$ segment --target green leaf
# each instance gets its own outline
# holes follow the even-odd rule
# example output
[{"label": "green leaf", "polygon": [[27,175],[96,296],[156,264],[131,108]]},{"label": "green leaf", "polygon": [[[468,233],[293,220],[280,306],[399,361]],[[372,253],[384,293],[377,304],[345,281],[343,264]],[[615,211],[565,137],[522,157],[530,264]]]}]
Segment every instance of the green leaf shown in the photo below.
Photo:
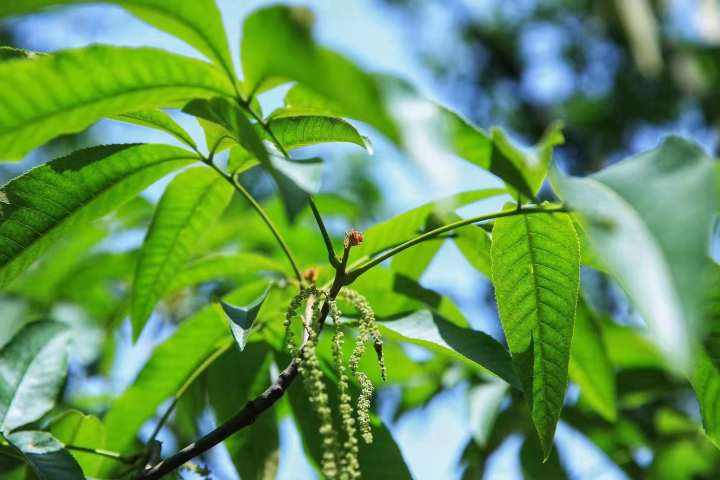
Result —
[{"label": "green leaf", "polygon": [[580,388],[583,400],[605,419],[613,423],[617,419],[616,391],[614,367],[610,361],[606,348],[602,330],[597,320],[588,309],[584,302],[580,302],[577,309],[570,357],[569,370],[570,377]]},{"label": "green leaf", "polygon": [[270,121],[283,118],[292,117],[317,116],[334,117],[343,116],[340,108],[329,99],[301,84],[295,84],[289,89],[284,98],[283,102],[283,106],[273,111],[268,118]]},{"label": "green leaf", "polygon": [[700,410],[704,432],[716,447],[720,448],[720,410],[717,409],[720,404],[720,371],[715,360],[711,356],[702,346],[698,346],[695,353],[695,360],[693,373],[690,378],[690,382],[696,394],[700,406]]},{"label": "green leaf", "polygon": [[271,131],[286,150],[322,143],[341,142],[353,143],[371,152],[371,148],[368,139],[360,135],[356,129],[349,123],[342,119],[324,116],[297,116],[272,119],[268,124]]},{"label": "green leaf", "polygon": [[569,477],[559,460],[557,453],[553,453],[547,458],[543,458],[541,447],[534,437],[529,436],[524,439],[520,452],[520,458],[523,476],[523,480],[543,480],[547,479],[560,480],[567,480]]},{"label": "green leaf", "polygon": [[128,453],[132,448],[134,439],[144,423],[153,416],[163,401],[175,395],[184,384],[209,357],[222,348],[226,349],[233,344],[227,329],[226,322],[213,306],[208,306],[183,322],[173,334],[155,349],[150,359],[145,365],[135,381],[113,404],[104,419],[107,435],[107,449],[121,453]]},{"label": "green leaf", "polygon": [[484,370],[488,370],[520,390],[521,385],[513,370],[511,358],[501,344],[485,333],[467,328],[457,326],[426,310],[421,310],[398,320],[378,322],[384,336],[399,341],[403,341],[423,346],[462,361],[476,368],[480,367]]},{"label": "green leaf", "polygon": [[73,457],[64,449],[63,445],[48,432],[34,431],[23,431],[10,434],[5,436],[6,440],[12,445],[30,467],[38,480],[84,480],[83,471]]},{"label": "green leaf", "polygon": [[54,405],[66,374],[68,358],[68,344],[69,338],[66,334],[67,329],[65,325],[55,322],[43,322],[30,323],[17,333],[13,339],[0,350],[0,430],[5,433],[36,420],[49,411]]},{"label": "green leaf", "polygon": [[38,55],[43,55],[36,52],[24,49],[7,46],[0,46],[0,62],[4,62],[8,60],[33,58]]},{"label": "green leaf", "polygon": [[211,169],[204,167],[198,167],[183,172],[172,180],[160,200],[140,253],[132,293],[131,305],[133,332],[136,339],[139,335],[159,299],[163,296],[173,279],[193,253],[194,248],[202,234],[209,229],[220,216],[228,204],[234,190],[224,179]]},{"label": "green leaf", "polygon": [[[579,213],[593,249],[607,270],[620,284],[645,320],[672,367],[688,372],[691,361],[690,346],[702,329],[703,291],[710,264],[708,257],[711,220],[716,210],[716,199],[713,163],[697,145],[676,137],[669,137],[660,147],[621,162],[587,178],[569,178],[557,171],[553,171],[553,187],[568,204]],[[642,179],[642,188],[638,188],[637,179]]]},{"label": "green leaf", "polygon": [[[65,413],[57,419],[53,421],[49,428],[50,433],[63,444],[93,449],[104,449],[106,434],[104,425],[96,416],[86,415],[74,409]],[[97,476],[104,457],[79,451],[72,451],[71,453],[82,468],[84,475],[91,477]]]},{"label": "green leaf", "polygon": [[240,351],[244,350],[247,343],[247,338],[255,320],[270,290],[269,285],[264,292],[257,298],[247,305],[241,307],[235,306],[220,299],[220,304],[229,321],[231,331]]},{"label": "green leaf", "polygon": [[495,196],[507,193],[504,189],[481,189],[460,193],[428,203],[398,215],[375,225],[365,231],[363,243],[358,247],[352,249],[351,258],[351,263],[366,256],[373,256],[412,238],[423,232],[443,224],[442,215],[464,206]]},{"label": "green leaf", "polygon": [[210,59],[218,63],[227,73],[230,78],[235,78],[233,65],[220,12],[214,0],[174,0],[170,6],[165,0],[26,0],[15,2],[4,2],[0,7],[0,17],[20,15],[34,12],[47,7],[88,3],[107,3],[119,5],[142,20],[162,30],[183,40]]},{"label": "green leaf", "polygon": [[120,114],[112,119],[124,122],[156,129],[167,133],[197,151],[197,145],[187,131],[184,130],[172,117],[162,110],[147,110]]},{"label": "green leaf", "polygon": [[248,275],[266,271],[286,274],[287,270],[285,263],[276,260],[259,254],[248,252],[233,254],[216,254],[200,258],[188,264],[186,268],[177,274],[168,288],[168,293],[175,292],[183,288],[206,282],[224,279],[240,279]]},{"label": "green leaf", "polygon": [[492,273],[500,318],[517,373],[520,378],[536,429],[546,458],[550,455],[556,425],[560,415],[567,386],[567,373],[579,285],[579,245],[570,217],[562,213],[537,213],[500,218],[495,222],[491,249]]},{"label": "green leaf", "polygon": [[232,84],[217,69],[203,62],[156,49],[101,46],[92,46],[83,49],[69,50],[27,60],[0,63],[0,88],[13,94],[4,96],[0,106],[0,159],[12,160],[22,158],[27,152],[60,135],[81,131],[103,117],[141,110],[176,105],[184,99],[233,94]]},{"label": "green leaf", "polygon": [[385,110],[383,99],[376,82],[348,60],[333,52],[318,47],[313,40],[311,30],[313,21],[311,12],[303,8],[282,6],[272,6],[256,10],[246,18],[243,28],[241,55],[244,77],[244,88],[246,92],[253,93],[287,80],[294,80],[336,105],[341,117],[348,117],[363,121],[374,126],[394,140],[398,139],[397,129]]},{"label": "green leaf", "polygon": [[148,186],[169,172],[188,164],[195,157],[184,149],[162,145],[137,145],[128,144],[95,147],[79,151],[37,167],[11,181],[0,190],[0,287],[4,286],[25,270],[50,246],[77,225],[82,225],[103,215],[131,199]]},{"label": "green leaf", "polygon": [[[270,385],[271,377],[272,356],[264,343],[250,343],[243,352],[233,349],[227,352],[212,365],[208,371],[208,397],[218,423],[223,423],[237,413],[240,407],[260,394]],[[224,441],[235,467],[241,478],[268,480],[276,478],[279,459],[279,436],[277,418],[277,409],[273,408],[260,415],[254,423],[244,428]]]},{"label": "green leaf", "polygon": [[214,98],[209,100],[193,100],[184,107],[183,111],[221,126],[226,130],[227,134],[259,161],[262,166],[270,173],[277,185],[288,217],[292,220],[304,206],[309,195],[316,192],[319,188],[321,172],[321,163],[319,159],[297,160],[288,160],[276,156],[270,157],[257,131],[237,105],[223,98]]}]

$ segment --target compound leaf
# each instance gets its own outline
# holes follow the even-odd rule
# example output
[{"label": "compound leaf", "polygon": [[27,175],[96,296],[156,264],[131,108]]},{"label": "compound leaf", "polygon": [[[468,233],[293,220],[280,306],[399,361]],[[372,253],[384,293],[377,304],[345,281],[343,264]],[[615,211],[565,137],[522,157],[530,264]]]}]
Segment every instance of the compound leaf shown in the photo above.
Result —
[{"label": "compound leaf", "polygon": [[579,244],[569,215],[561,213],[536,213],[499,218],[494,225],[491,250],[492,272],[500,318],[517,373],[520,378],[536,429],[546,458],[550,455],[556,425],[560,415],[567,385],[568,365],[579,284]]}]

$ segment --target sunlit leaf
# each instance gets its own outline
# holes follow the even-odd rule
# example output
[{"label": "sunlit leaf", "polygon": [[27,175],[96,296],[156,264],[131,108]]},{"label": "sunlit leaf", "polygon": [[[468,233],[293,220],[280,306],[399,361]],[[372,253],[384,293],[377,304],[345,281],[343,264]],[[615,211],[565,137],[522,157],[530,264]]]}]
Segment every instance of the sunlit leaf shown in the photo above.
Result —
[{"label": "sunlit leaf", "polygon": [[68,356],[68,345],[67,326],[56,322],[34,322],[27,325],[15,335],[11,341],[0,350],[0,412],[0,432],[8,432],[38,419],[53,407],[66,375]]},{"label": "sunlit leaf", "polygon": [[607,353],[603,333],[598,321],[589,310],[582,300],[578,306],[576,316],[571,351],[569,370],[570,377],[580,388],[583,400],[608,421],[615,421],[617,416],[615,375],[614,370]]},{"label": "sunlit leaf", "polygon": [[9,160],[18,159],[34,148],[59,135],[81,131],[103,117],[166,106],[175,106],[185,99],[233,94],[232,86],[220,71],[203,62],[156,49],[101,46],[92,46],[83,49],[69,50],[25,60],[0,63],[0,88],[14,94],[4,96],[0,106],[0,159]]},{"label": "sunlit leaf", "polygon": [[[609,272],[620,284],[650,327],[651,331],[673,367],[687,371],[691,361],[690,344],[702,328],[701,323],[704,286],[710,263],[707,257],[711,218],[716,209],[716,197],[712,162],[696,144],[671,136],[658,148],[626,160],[587,178],[569,178],[556,171],[553,175],[554,188],[572,208],[579,212],[593,249]],[[642,179],[642,188],[638,188],[637,179]]]},{"label": "sunlit leaf", "polygon": [[393,139],[397,139],[396,128],[386,112],[380,92],[374,80],[346,59],[335,53],[323,49],[315,44],[311,32],[313,20],[311,12],[303,8],[282,6],[269,6],[255,11],[246,18],[243,28],[241,51],[245,90],[251,94],[284,80],[296,80],[316,94],[326,98],[340,109],[337,116],[354,118],[369,123]]},{"label": "sunlit leaf", "polygon": [[4,2],[0,7],[0,17],[4,17],[31,13],[48,7],[88,3],[107,3],[119,5],[142,20],[185,41],[207,57],[221,65],[230,78],[234,78],[234,71],[221,16],[214,0],[174,0],[171,7],[165,0],[26,0],[22,1]]},{"label": "sunlit leaf", "polygon": [[143,126],[159,130],[169,134],[193,149],[198,149],[191,136],[169,115],[161,110],[146,110],[144,111],[131,112],[118,115],[112,118],[120,121]]},{"label": "sunlit leaf", "polygon": [[219,217],[230,201],[233,189],[225,180],[209,168],[199,167],[185,171],[173,179],[160,200],[140,253],[132,294],[132,323],[136,339],[154,308],[155,304],[163,295],[175,276],[179,272],[190,257],[199,238]]},{"label": "sunlit leaf", "polygon": [[493,281],[501,321],[517,373],[520,378],[536,429],[546,458],[550,455],[556,425],[560,415],[567,386],[567,372],[579,285],[579,245],[570,217],[561,213],[536,213],[499,218],[494,224],[491,252]]},{"label": "sunlit leaf", "polygon": [[269,128],[286,150],[291,150],[297,148],[321,143],[340,142],[352,143],[371,151],[368,139],[360,135],[356,129],[350,123],[338,118],[323,116],[298,116],[273,119],[269,122]]},{"label": "sunlit leaf", "polygon": [[[51,434],[63,444],[92,449],[104,449],[106,433],[103,423],[95,416],[87,415],[75,410],[70,410],[52,422],[49,428]],[[103,458],[97,455],[76,451],[70,451],[82,468],[84,474],[91,477],[98,474]]]}]

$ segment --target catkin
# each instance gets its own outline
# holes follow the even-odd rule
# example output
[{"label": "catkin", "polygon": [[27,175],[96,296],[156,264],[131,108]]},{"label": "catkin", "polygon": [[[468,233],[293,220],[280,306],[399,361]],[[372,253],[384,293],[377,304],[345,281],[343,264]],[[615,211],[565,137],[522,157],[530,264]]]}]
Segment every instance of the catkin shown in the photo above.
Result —
[{"label": "catkin", "polygon": [[345,435],[345,439],[342,445],[341,453],[341,480],[360,478],[359,452],[358,441],[356,435],[356,421],[353,415],[352,401],[349,391],[349,380],[345,370],[342,348],[344,335],[340,328],[340,312],[334,300],[329,300],[329,312],[334,324],[334,334],[332,343],[333,359],[338,373],[339,401],[339,407],[342,429]]}]

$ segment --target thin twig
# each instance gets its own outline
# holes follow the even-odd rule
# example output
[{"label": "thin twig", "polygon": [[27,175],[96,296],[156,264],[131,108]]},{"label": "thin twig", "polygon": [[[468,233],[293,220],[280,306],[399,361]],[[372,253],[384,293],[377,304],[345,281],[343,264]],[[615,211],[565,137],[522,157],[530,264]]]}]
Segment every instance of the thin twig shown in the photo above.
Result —
[{"label": "thin twig", "polygon": [[453,222],[429,231],[413,238],[394,247],[351,270],[347,274],[348,280],[352,281],[370,269],[397,254],[417,244],[441,234],[447,232],[472,224],[491,219],[527,214],[542,213],[554,213],[568,211],[562,206],[556,207],[524,207],[520,209],[502,211],[478,216]]},{"label": "thin twig", "polygon": [[313,199],[310,196],[309,202],[312,212],[323,238],[326,248],[328,255],[329,261],[334,268],[339,268],[340,262],[335,253],[332,241],[326,228],[322,218]]},{"label": "thin twig", "polygon": [[68,450],[78,451],[103,457],[108,458],[130,465],[134,464],[137,460],[137,456],[125,456],[117,452],[100,449],[85,447],[70,444],[63,447]]},{"label": "thin twig", "polygon": [[283,251],[289,262],[298,281],[302,284],[303,280],[300,270],[289,247],[282,236],[279,231],[263,208],[247,190],[242,185],[237,179],[236,176],[227,174],[209,159],[203,159],[203,161],[217,172],[231,184],[238,192],[242,194],[262,219],[273,235]]}]

